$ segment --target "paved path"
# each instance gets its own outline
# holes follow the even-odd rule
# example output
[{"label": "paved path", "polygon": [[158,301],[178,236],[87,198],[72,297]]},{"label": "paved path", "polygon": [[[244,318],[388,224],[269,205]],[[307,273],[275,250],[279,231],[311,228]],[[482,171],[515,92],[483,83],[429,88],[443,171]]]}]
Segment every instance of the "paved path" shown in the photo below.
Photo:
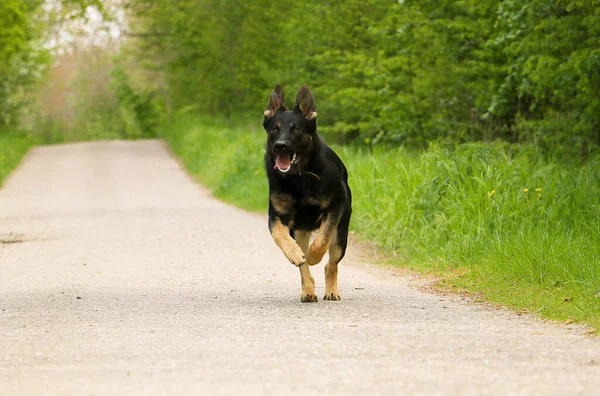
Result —
[{"label": "paved path", "polygon": [[[160,141],[86,143],[36,148],[0,191],[0,283],[0,395],[164,395],[219,394],[572,394],[600,394],[600,343],[564,328],[467,303],[458,298],[422,293],[411,288],[407,279],[359,263],[352,251],[340,268],[341,302],[299,303],[300,283],[298,270],[287,262],[269,237],[264,216],[249,214],[216,201],[185,174]],[[322,265],[313,267],[319,296],[323,293]]]}]

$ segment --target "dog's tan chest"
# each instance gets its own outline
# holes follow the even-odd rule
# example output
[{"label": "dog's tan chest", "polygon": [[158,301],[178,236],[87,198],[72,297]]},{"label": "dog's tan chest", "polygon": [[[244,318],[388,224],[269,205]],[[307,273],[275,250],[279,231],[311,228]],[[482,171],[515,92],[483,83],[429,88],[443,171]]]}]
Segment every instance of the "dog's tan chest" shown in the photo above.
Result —
[{"label": "dog's tan chest", "polygon": [[278,214],[291,214],[297,210],[298,206],[302,207],[317,207],[322,210],[324,210],[329,206],[331,202],[329,198],[320,197],[309,195],[301,199],[294,199],[291,195],[278,193],[280,194],[274,194],[270,196],[271,203]]},{"label": "dog's tan chest", "polygon": [[311,196],[307,196],[309,197],[304,198],[301,203],[305,206],[314,206],[318,207],[322,210],[326,209],[330,204],[331,203],[330,198],[323,198]]}]

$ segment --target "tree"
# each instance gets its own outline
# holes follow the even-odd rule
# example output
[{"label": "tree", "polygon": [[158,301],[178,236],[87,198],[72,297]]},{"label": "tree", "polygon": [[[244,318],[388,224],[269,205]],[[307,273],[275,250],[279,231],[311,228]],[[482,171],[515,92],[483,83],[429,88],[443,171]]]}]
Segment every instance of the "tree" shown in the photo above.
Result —
[{"label": "tree", "polygon": [[532,1],[505,0],[419,1],[332,0],[314,3],[227,0],[128,0],[128,5],[141,31],[132,34],[142,40],[140,60],[152,58],[154,66],[164,72],[169,103],[175,108],[192,107],[203,113],[225,115],[260,111],[272,86],[279,83],[292,90],[304,83],[311,85],[320,108],[319,119],[323,131],[342,136],[346,141],[357,137],[369,143],[386,142],[423,145],[440,137],[460,141],[503,139],[513,142],[535,142],[540,147],[564,146],[584,148],[600,144],[600,21],[600,0]]},{"label": "tree", "polygon": [[83,17],[86,7],[91,5],[102,8],[101,0],[59,0],[55,3],[59,11],[50,17],[43,15],[41,7],[43,0],[3,0],[0,4],[0,125],[15,125],[18,120],[18,113],[25,103],[26,92],[36,83],[40,81],[46,68],[50,63],[50,55],[41,43],[44,33],[50,29],[52,24],[58,23],[62,20]]}]

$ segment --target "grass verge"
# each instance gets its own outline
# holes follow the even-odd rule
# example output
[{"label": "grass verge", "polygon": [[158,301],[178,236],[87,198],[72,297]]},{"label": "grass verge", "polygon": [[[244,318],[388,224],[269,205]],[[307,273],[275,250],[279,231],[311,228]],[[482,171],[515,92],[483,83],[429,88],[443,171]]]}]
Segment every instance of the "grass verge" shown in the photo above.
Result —
[{"label": "grass verge", "polygon": [[[584,164],[545,158],[531,148],[495,143],[444,146],[436,143],[424,152],[412,152],[402,149],[334,147],[348,167],[354,199],[354,212],[351,227],[391,257],[390,263],[441,277],[442,286],[481,295],[483,299],[516,309],[538,313],[541,317],[562,321],[586,323],[600,330],[600,158],[591,159]],[[267,206],[267,185],[263,167],[264,134],[260,126],[245,128],[221,122],[187,117],[170,126],[164,135],[190,172],[195,175],[220,198],[250,210],[265,211]]]},{"label": "grass verge", "polygon": [[14,170],[30,147],[36,144],[36,139],[29,134],[14,132],[4,132],[0,131],[0,187],[8,175]]}]

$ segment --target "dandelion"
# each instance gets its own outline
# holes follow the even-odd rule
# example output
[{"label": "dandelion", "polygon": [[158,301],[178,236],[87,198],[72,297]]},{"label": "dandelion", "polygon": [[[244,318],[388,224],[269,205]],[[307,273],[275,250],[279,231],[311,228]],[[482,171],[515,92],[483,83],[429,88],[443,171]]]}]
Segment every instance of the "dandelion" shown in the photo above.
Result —
[{"label": "dandelion", "polygon": [[542,198],[542,194],[538,193],[537,195],[538,199],[541,199]]},{"label": "dandelion", "polygon": [[534,190],[538,193],[541,193],[542,192],[542,188],[537,188]]},{"label": "dandelion", "polygon": [[496,190],[491,190],[488,194],[489,197],[493,196],[495,194]]},{"label": "dandelion", "polygon": [[529,191],[529,189],[528,188],[524,188],[523,191],[524,193],[528,193]]}]

